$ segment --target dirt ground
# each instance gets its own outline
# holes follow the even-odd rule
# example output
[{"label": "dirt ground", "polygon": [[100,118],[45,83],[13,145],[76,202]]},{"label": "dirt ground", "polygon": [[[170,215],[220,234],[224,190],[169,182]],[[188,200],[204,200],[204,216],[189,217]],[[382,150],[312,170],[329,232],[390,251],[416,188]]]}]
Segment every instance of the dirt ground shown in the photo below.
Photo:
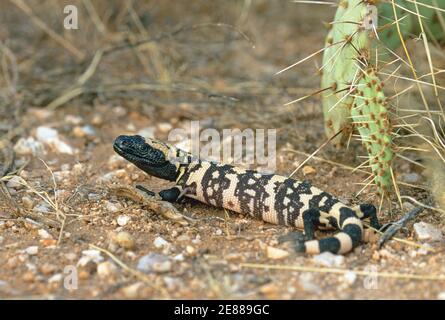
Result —
[{"label": "dirt ground", "polygon": [[[70,42],[86,57],[82,60],[44,31],[12,1],[1,0],[1,42],[14,56],[14,60],[3,59],[3,72],[16,69],[18,77],[14,88],[2,90],[0,130],[3,135],[19,127],[19,133],[11,138],[16,154],[13,173],[22,178],[8,177],[0,203],[0,298],[55,299],[348,299],[445,299],[445,267],[444,242],[429,243],[427,248],[416,238],[411,222],[398,236],[401,240],[391,240],[380,251],[375,243],[365,243],[343,257],[316,258],[295,253],[276,239],[292,230],[191,201],[175,205],[182,213],[195,219],[186,226],[181,226],[129,200],[119,197],[108,191],[109,183],[142,184],[153,190],[160,190],[170,184],[147,175],[115,154],[112,147],[113,138],[121,134],[151,133],[157,138],[166,139],[171,129],[189,127],[191,121],[200,121],[203,128],[228,129],[277,129],[277,173],[288,175],[325,141],[322,110],[317,96],[289,106],[282,106],[287,102],[317,90],[320,83],[315,68],[321,56],[276,77],[273,73],[321,48],[326,31],[321,22],[330,20],[334,12],[328,5],[311,6],[282,2],[255,1],[233,2],[180,1],[174,3],[151,1],[146,5],[134,4],[134,8],[124,6],[124,2],[93,2],[107,30],[103,32],[79,0],[79,30],[64,30],[61,26],[64,2],[44,1],[40,7],[35,0],[27,2],[34,14]],[[353,140],[348,150],[327,145],[295,175],[351,204],[380,201],[373,188],[367,188],[356,197],[367,174],[349,169],[360,164],[365,150]],[[392,221],[404,213],[395,198],[380,211],[381,222]],[[411,164],[400,162],[398,171],[425,184],[422,172]],[[417,220],[430,223],[443,230],[444,226],[439,214],[426,210]],[[103,56],[97,68],[90,69],[97,48],[115,48]],[[401,186],[401,193],[423,200],[425,193],[418,189]],[[57,137],[47,142],[42,136],[49,127],[55,130]],[[147,38],[155,39],[139,47],[128,45]],[[79,85],[86,69],[94,74]],[[327,232],[317,232],[319,238]]]}]

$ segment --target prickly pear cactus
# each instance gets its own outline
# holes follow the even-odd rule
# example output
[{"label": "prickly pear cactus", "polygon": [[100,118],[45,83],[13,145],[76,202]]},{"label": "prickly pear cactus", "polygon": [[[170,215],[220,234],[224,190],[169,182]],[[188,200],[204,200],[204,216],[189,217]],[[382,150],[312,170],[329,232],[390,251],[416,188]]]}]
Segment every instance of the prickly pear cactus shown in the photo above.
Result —
[{"label": "prickly pear cactus", "polygon": [[354,94],[355,98],[351,113],[354,125],[359,131],[363,145],[366,147],[369,158],[369,164],[374,175],[374,181],[381,193],[386,195],[392,186],[391,163],[393,157],[392,142],[392,129],[390,120],[388,116],[387,103],[383,90],[384,85],[376,75],[374,69],[368,69],[362,73],[358,83],[355,88]]},{"label": "prickly pear cactus", "polygon": [[374,180],[380,193],[386,194],[391,185],[391,162],[393,154],[391,147],[391,130],[387,112],[385,106],[386,102],[381,83],[370,67],[370,54],[374,36],[374,30],[366,25],[370,12],[369,5],[374,5],[376,1],[359,0],[339,1],[339,6],[331,29],[327,37],[323,60],[321,87],[329,89],[324,92],[322,99],[326,133],[330,137],[342,129],[342,133],[333,142],[340,146],[349,136],[352,130],[358,129],[363,144],[368,152],[372,172],[375,176]]},{"label": "prickly pear cactus", "polygon": [[321,72],[322,71],[321,88],[331,88],[323,93],[322,98],[326,134],[330,137],[342,129],[344,131],[332,141],[338,146],[347,140],[352,129],[350,116],[350,109],[353,103],[353,98],[349,90],[351,84],[359,78],[360,69],[357,66],[363,61],[367,61],[370,49],[370,44],[369,31],[363,27],[362,22],[367,13],[366,1],[360,0],[339,1],[339,3],[335,18],[326,40]]},{"label": "prickly pear cactus", "polygon": [[[443,9],[445,9],[445,1],[441,0],[417,0],[417,4],[422,23],[429,39],[433,38],[439,42],[444,41],[445,35],[443,23],[445,16]],[[388,1],[380,1],[378,7],[379,17],[379,37],[380,41],[391,49],[395,49],[401,45],[400,37],[397,31],[397,27],[393,22],[397,19],[394,15],[393,5]],[[401,33],[405,40],[409,35],[418,36],[422,30],[420,26],[418,17],[416,15],[416,7],[412,1],[402,0],[395,0],[395,9]]]},{"label": "prickly pear cactus", "polygon": [[[388,2],[382,2],[378,7],[378,12],[380,17],[378,22],[379,26],[379,38],[384,45],[393,50],[400,46],[401,42],[400,37],[398,33],[397,26],[394,24],[395,18],[392,4]],[[408,4],[405,0],[395,0],[396,8],[395,7],[397,18],[399,21],[399,25],[402,36],[405,38],[412,32],[414,24],[415,17],[404,10],[399,6]],[[412,8],[408,9],[411,10]]]}]

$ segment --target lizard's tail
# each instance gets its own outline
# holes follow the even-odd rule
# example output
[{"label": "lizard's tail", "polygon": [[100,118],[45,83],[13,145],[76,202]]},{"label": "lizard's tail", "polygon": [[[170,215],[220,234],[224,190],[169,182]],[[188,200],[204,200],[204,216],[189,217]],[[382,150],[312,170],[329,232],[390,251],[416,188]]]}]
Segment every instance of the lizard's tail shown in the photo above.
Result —
[{"label": "lizard's tail", "polygon": [[341,232],[338,233],[331,237],[324,238],[319,240],[312,240],[306,241],[301,243],[302,247],[300,250],[307,253],[312,254],[316,254],[328,251],[337,254],[344,254],[350,251],[358,245],[362,239],[363,235],[363,229],[361,221],[357,218],[353,219],[358,221],[351,222],[343,228]]},{"label": "lizard's tail", "polygon": [[334,226],[338,228],[340,232],[331,237],[323,238],[325,239],[303,241],[298,244],[296,249],[299,251],[311,254],[316,254],[328,251],[337,254],[344,254],[351,251],[354,248],[359,245],[363,238],[363,224],[359,217],[363,217],[367,214],[363,212],[358,208],[360,210],[354,210],[344,206],[331,215],[332,219],[330,223]]}]

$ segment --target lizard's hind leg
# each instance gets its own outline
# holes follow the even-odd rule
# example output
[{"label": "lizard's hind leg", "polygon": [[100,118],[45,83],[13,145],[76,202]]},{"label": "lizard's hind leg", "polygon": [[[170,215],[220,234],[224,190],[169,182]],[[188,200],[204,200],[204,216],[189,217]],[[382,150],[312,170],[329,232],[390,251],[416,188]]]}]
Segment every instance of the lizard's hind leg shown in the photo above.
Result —
[{"label": "lizard's hind leg", "polygon": [[[315,238],[315,231],[321,226],[326,226],[327,220],[322,217],[321,213],[318,209],[312,208],[311,209],[305,210],[302,214],[303,226],[304,230],[304,234],[297,231],[291,232],[286,235],[279,237],[279,242],[285,242],[289,241],[293,242],[294,247],[295,251],[300,252],[306,252],[305,245],[306,242]],[[293,225],[296,225],[295,221]]]},{"label": "lizard's hind leg", "polygon": [[377,214],[377,210],[375,206],[371,204],[362,204],[358,206],[356,211],[359,218],[363,220],[369,218],[371,227],[372,227],[378,230],[382,227],[378,220]]}]

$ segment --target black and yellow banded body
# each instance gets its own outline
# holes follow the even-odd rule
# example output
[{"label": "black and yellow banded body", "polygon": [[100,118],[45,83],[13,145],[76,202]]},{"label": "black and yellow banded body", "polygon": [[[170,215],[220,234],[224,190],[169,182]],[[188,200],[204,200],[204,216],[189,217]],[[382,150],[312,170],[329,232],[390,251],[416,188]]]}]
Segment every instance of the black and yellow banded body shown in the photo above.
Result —
[{"label": "black and yellow banded body", "polygon": [[[222,164],[196,159],[190,154],[158,140],[150,139],[145,139],[139,136],[119,136],[114,143],[114,148],[117,153],[149,174],[170,181],[175,181],[176,185],[172,188],[159,192],[160,196],[165,200],[172,202],[183,196],[195,199],[207,204],[256,217],[270,223],[291,226],[304,229],[305,233],[305,241],[297,241],[296,250],[314,254],[326,251],[337,253],[347,253],[359,244],[363,236],[363,225],[361,219],[370,218],[372,226],[379,227],[374,205],[365,204],[352,208],[347,206],[331,195],[313,186],[308,181],[301,181],[274,174],[263,174],[253,170],[247,170],[227,164]],[[336,228],[342,231],[331,237],[319,240],[314,240],[314,232],[318,227],[329,228]]]}]

